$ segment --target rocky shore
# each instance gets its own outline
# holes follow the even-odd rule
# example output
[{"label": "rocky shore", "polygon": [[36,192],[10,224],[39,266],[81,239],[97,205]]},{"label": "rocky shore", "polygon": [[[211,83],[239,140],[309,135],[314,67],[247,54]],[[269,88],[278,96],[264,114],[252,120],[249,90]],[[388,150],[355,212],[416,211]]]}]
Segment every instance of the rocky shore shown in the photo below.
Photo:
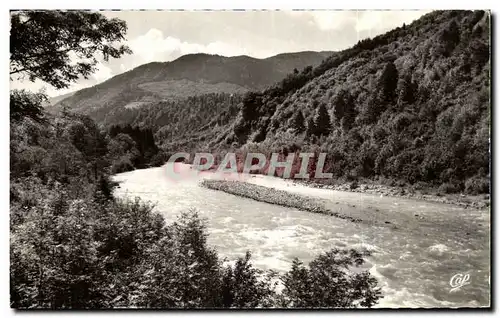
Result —
[{"label": "rocky shore", "polygon": [[394,197],[409,198],[426,201],[457,205],[466,208],[484,209],[490,206],[490,198],[488,194],[475,196],[456,194],[440,194],[435,191],[429,190],[424,191],[405,188],[403,187],[389,186],[377,184],[360,184],[356,183],[328,184],[324,184],[307,181],[295,181],[313,188],[332,189],[330,190],[373,194]]},{"label": "rocky shore", "polygon": [[297,194],[249,183],[239,181],[213,180],[206,179],[201,182],[201,186],[205,187],[209,189],[216,190],[262,202],[279,205],[309,212],[325,214],[357,223],[363,221],[360,219],[339,213],[326,208],[322,205],[320,200]]}]

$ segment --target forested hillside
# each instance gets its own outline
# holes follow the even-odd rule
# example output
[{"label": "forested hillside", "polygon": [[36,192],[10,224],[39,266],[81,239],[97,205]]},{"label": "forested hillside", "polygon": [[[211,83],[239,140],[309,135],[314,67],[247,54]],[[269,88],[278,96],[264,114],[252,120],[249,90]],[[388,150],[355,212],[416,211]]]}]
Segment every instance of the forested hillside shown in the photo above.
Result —
[{"label": "forested hillside", "polygon": [[185,149],[192,150],[224,133],[227,128],[238,114],[242,96],[237,94],[220,94],[208,94],[197,96],[193,96],[174,101],[165,101],[154,103],[147,107],[130,109],[120,108],[112,111],[106,115],[102,123],[105,127],[124,126],[128,125],[153,130],[156,143],[165,151],[170,152]]},{"label": "forested hillside", "polygon": [[226,134],[211,143],[211,147],[223,149],[235,144],[246,148],[265,152],[310,150],[329,153],[326,169],[340,179],[355,180],[361,178],[380,180],[387,179],[411,184],[440,186],[440,191],[447,193],[452,192],[483,193],[489,191],[490,84],[490,14],[483,11],[437,11],[426,15],[409,25],[404,25],[377,37],[361,41],[351,48],[337,53],[315,68],[309,67],[289,75],[285,79],[265,90],[247,93],[235,122],[227,129]]}]

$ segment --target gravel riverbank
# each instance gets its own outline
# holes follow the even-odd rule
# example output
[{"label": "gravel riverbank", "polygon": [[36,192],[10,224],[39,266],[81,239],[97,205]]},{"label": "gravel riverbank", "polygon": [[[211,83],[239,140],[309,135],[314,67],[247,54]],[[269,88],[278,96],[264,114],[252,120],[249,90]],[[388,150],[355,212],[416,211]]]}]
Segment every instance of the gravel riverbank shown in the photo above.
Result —
[{"label": "gravel riverbank", "polygon": [[252,199],[258,201],[282,206],[294,208],[305,211],[330,215],[356,223],[363,221],[360,219],[339,213],[326,208],[325,208],[320,199],[315,199],[305,196],[271,188],[239,181],[213,180],[206,179],[201,182],[201,186],[205,187],[209,189],[221,191],[238,196]]},{"label": "gravel riverbank", "polygon": [[410,189],[406,189],[403,187],[389,186],[377,184],[357,184],[353,187],[353,183],[333,184],[324,184],[307,181],[296,181],[297,183],[307,185],[308,187],[315,188],[328,189],[338,191],[361,193],[374,194],[393,197],[408,198],[432,202],[456,205],[466,208],[483,209],[490,207],[490,198],[488,194],[484,195],[478,195],[474,196],[470,195],[454,194],[439,194],[431,190],[425,191],[429,193],[423,193],[424,191],[417,191]]}]

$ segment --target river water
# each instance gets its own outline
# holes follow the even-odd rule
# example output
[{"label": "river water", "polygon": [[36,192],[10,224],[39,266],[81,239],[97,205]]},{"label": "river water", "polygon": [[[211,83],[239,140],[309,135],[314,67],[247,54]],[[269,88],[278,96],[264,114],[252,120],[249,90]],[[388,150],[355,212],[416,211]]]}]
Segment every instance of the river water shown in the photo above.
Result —
[{"label": "river water", "polygon": [[[332,210],[361,218],[364,222],[356,223],[326,215],[316,214],[256,201],[201,187],[199,183],[201,178],[217,178],[211,173],[193,176],[189,166],[177,163],[175,167],[182,179],[174,179],[168,176],[167,166],[133,171],[116,175],[115,180],[121,183],[116,192],[117,197],[138,198],[155,203],[157,209],[170,223],[183,211],[194,208],[208,221],[209,244],[217,248],[220,256],[233,260],[250,250],[254,266],[262,269],[289,270],[292,258],[297,257],[307,264],[319,254],[332,248],[353,248],[370,250],[372,254],[363,268],[370,271],[378,280],[384,296],[376,307],[467,307],[490,306],[490,210],[475,210],[444,204],[367,194],[344,192],[325,189],[317,189],[295,184],[291,181],[265,176],[246,176],[245,180],[252,183],[319,198]],[[456,274],[469,275],[469,283],[451,292],[450,280]]]}]

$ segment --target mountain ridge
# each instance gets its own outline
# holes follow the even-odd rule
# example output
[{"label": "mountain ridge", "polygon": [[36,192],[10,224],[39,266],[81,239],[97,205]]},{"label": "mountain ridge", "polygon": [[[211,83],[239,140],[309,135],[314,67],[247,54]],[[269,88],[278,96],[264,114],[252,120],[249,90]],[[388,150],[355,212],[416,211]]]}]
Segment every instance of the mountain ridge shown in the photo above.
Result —
[{"label": "mountain ridge", "polygon": [[[301,68],[308,65],[316,65],[334,52],[326,51],[316,52],[311,51],[284,53],[267,58],[260,59],[244,55],[228,57],[203,53],[186,54],[170,62],[153,62],[141,65],[133,69],[115,76],[97,85],[77,91],[70,96],[56,103],[55,108],[66,107],[80,113],[88,114],[99,122],[101,118],[95,112],[104,108],[109,111],[117,107],[124,107],[130,103],[145,104],[152,102],[165,100],[163,92],[170,90],[172,99],[189,96],[199,88],[198,95],[209,93],[240,93],[250,90],[263,89],[284,77],[296,68]],[[175,81],[181,80],[190,81],[185,85],[176,85]],[[144,84],[157,83],[149,86],[150,89],[144,89]],[[183,91],[183,86],[190,86],[189,92]]]}]

